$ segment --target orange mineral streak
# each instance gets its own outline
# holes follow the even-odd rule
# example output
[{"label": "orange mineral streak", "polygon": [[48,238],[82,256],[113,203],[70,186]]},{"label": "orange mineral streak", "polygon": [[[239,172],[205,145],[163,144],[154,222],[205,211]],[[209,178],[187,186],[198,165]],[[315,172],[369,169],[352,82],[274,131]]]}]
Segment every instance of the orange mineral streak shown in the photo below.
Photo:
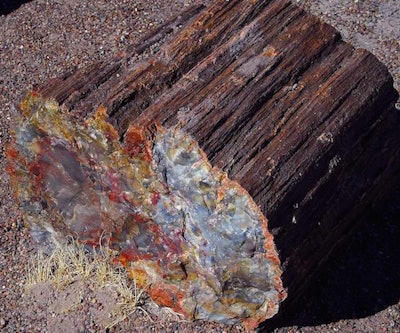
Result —
[{"label": "orange mineral streak", "polygon": [[134,249],[132,247],[121,252],[118,258],[120,262],[123,266],[127,266],[128,263],[140,260],[149,260],[153,259],[153,255],[151,254],[140,254]]},{"label": "orange mineral streak", "polygon": [[[142,288],[145,288],[147,292],[149,288],[149,277],[145,270],[144,269],[135,267],[135,268],[130,267],[129,269],[128,267],[128,275],[131,279],[136,281],[137,285]],[[126,263],[124,266],[127,267]]]},{"label": "orange mineral streak", "polygon": [[103,106],[99,106],[95,112],[94,117],[89,119],[86,123],[89,125],[101,130],[108,140],[118,140],[119,138],[118,132],[116,130],[110,123],[106,122],[107,116],[108,118],[107,109]]},{"label": "orange mineral streak", "polygon": [[155,285],[150,288],[148,292],[151,298],[157,303],[163,306],[170,307],[173,311],[186,315],[184,310],[183,310],[181,305],[182,301],[185,296],[185,294],[179,291],[177,287],[173,286],[166,288],[166,286],[159,285]]},{"label": "orange mineral streak", "polygon": [[27,163],[24,158],[20,156],[19,152],[12,146],[13,142],[9,143],[11,144],[6,145],[5,155],[7,162],[6,171],[10,177],[10,182],[14,190],[14,195],[18,196],[20,192],[20,183],[24,181],[24,177],[23,170],[21,173],[21,167],[25,168]]}]

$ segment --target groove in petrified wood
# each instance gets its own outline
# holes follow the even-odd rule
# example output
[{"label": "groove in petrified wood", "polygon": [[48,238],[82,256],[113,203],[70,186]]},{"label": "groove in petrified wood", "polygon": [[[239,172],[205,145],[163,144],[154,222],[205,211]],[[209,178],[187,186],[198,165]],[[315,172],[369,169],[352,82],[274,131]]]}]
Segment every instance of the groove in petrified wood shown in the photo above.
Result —
[{"label": "groove in petrified wood", "polygon": [[[123,135],[129,123],[148,125],[156,121],[166,126],[179,124],[198,140],[212,162],[228,172],[230,176],[246,188],[268,217],[285,270],[284,281],[289,288],[289,302],[298,296],[308,277],[331,251],[339,238],[353,226],[358,215],[383,191],[388,180],[398,170],[400,139],[395,135],[399,120],[393,109],[397,94],[392,85],[392,80],[385,67],[366,51],[356,50],[342,41],[336,30],[318,21],[288,1],[280,0],[250,2],[252,1],[220,1],[209,8],[195,8],[161,28],[146,45],[133,47],[126,58],[116,57],[105,63],[79,72],[42,89],[45,97],[54,96],[78,114],[87,114],[101,103],[107,107],[111,121]],[[146,56],[149,46],[162,41],[159,53]],[[183,25],[181,30],[170,33],[177,25]]]}]

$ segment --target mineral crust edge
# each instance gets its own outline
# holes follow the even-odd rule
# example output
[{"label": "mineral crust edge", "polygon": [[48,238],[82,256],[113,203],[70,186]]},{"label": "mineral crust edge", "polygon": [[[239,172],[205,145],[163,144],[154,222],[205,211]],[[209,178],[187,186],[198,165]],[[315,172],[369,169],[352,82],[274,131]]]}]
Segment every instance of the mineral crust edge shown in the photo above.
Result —
[{"label": "mineral crust edge", "polygon": [[247,191],[217,168],[213,168],[195,140],[178,127],[166,129],[158,125],[148,128],[132,125],[125,134],[121,143],[117,131],[106,120],[106,110],[100,107],[91,118],[82,123],[74,119],[53,100],[44,100],[33,91],[22,100],[12,142],[7,148],[8,169],[16,195],[24,211],[24,220],[36,242],[51,248],[51,244],[65,242],[69,235],[90,246],[108,246],[119,253],[118,260],[158,304],[169,307],[189,320],[204,319],[230,324],[242,323],[250,330],[277,313],[280,303],[287,297],[282,285],[280,263],[272,236],[268,230],[266,219]]}]

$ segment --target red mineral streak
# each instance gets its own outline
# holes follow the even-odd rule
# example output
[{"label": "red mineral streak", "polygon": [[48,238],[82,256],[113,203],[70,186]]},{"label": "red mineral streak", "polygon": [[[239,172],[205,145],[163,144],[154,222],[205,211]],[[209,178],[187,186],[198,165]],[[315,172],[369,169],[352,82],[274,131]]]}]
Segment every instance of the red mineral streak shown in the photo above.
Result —
[{"label": "red mineral streak", "polygon": [[9,149],[7,149],[5,153],[7,158],[11,160],[16,159],[20,156],[19,155],[18,149],[17,151],[14,147],[9,147]]},{"label": "red mineral streak", "polygon": [[130,126],[125,134],[124,139],[124,147],[126,153],[133,157],[142,157],[145,161],[150,163],[152,159],[151,148],[150,141],[146,137],[146,133],[145,129],[137,126]]},{"label": "red mineral streak", "polygon": [[149,219],[137,213],[136,213],[132,216],[134,216],[134,221],[137,223],[144,223],[149,222]]},{"label": "red mineral streak", "polygon": [[125,266],[127,266],[129,262],[141,260],[152,260],[153,258],[154,257],[150,254],[140,254],[134,249],[132,247],[121,252],[120,256],[119,257],[119,261]]},{"label": "red mineral streak", "polygon": [[157,192],[153,192],[151,199],[151,201],[153,205],[157,205],[158,201],[159,203],[160,198],[160,194]]},{"label": "red mineral streak", "polygon": [[232,324],[241,322],[249,328],[254,328],[262,321],[273,316],[278,310],[279,304],[286,296],[280,277],[280,264],[272,236],[268,231],[266,219],[246,191],[224,173],[210,165],[205,154],[191,137],[177,128],[167,129],[155,125],[151,130],[131,125],[120,144],[117,132],[106,120],[106,110],[101,107],[83,124],[78,124],[52,100],[43,100],[34,92],[21,102],[21,120],[15,131],[13,141],[7,150],[8,168],[16,194],[25,210],[24,218],[37,242],[48,245],[55,241],[63,242],[71,235],[87,245],[108,246],[118,253],[116,261],[123,265],[140,286],[146,289],[154,301],[184,315],[187,320],[206,319]]}]

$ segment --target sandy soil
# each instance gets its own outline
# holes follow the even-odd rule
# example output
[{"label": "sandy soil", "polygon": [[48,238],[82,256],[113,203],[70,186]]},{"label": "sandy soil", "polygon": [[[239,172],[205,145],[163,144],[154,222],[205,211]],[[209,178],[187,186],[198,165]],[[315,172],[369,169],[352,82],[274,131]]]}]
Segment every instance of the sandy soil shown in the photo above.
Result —
[{"label": "sandy soil", "polygon": [[[30,88],[62,73],[97,61],[123,50],[141,34],[181,11],[185,6],[201,1],[191,0],[141,1],[123,0],[119,1],[91,0],[85,1],[33,0],[6,16],[0,16],[0,145],[1,149],[0,168],[0,332],[101,332],[102,321],[112,306],[111,296],[95,290],[86,284],[75,283],[66,291],[60,292],[50,285],[44,284],[25,290],[27,262],[34,250],[27,231],[24,227],[18,207],[12,196],[8,177],[5,171],[4,146],[8,140],[13,117],[13,107]],[[400,297],[399,246],[400,186],[397,186],[380,207],[376,207],[342,254],[329,261],[325,271],[305,295],[304,307],[279,322],[271,324],[270,330],[277,333],[294,332],[400,332]],[[400,88],[400,2],[396,0],[351,0],[296,0],[298,4],[339,29],[345,39],[357,47],[367,48],[386,64],[394,77],[396,87]],[[154,322],[150,322],[141,311],[130,318],[108,332],[243,332],[240,326],[230,327],[201,322],[183,323],[166,316],[149,305],[147,309]]]}]

